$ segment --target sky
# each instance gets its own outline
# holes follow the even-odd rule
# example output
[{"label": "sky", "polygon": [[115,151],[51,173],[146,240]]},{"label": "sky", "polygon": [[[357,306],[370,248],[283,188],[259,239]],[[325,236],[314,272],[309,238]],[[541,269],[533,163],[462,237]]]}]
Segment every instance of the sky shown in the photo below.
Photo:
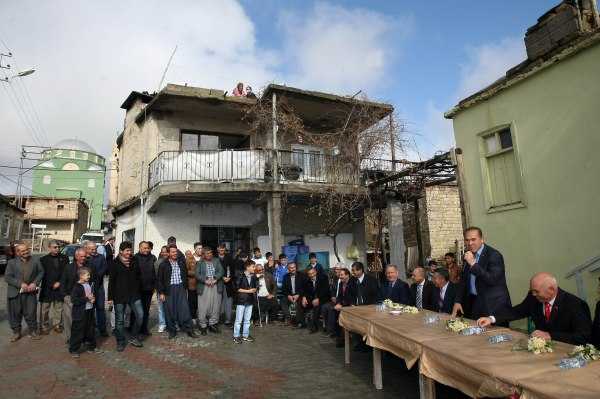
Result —
[{"label": "sky", "polygon": [[14,193],[17,170],[3,167],[18,165],[21,145],[53,145],[63,139],[75,138],[86,142],[100,154],[108,158],[114,141],[123,128],[124,111],[118,107],[131,91],[156,91],[169,57],[176,45],[177,49],[164,82],[190,85],[232,91],[236,82],[243,81],[258,91],[271,82],[349,96],[361,90],[371,99],[391,103],[407,126],[405,157],[414,160],[427,158],[454,145],[451,121],[443,119],[443,113],[461,99],[498,79],[511,67],[525,60],[524,33],[546,11],[559,0],[445,1],[406,1],[366,0],[327,1],[293,0],[172,0],[105,0],[101,2],[62,0],[43,2],[31,0],[12,1],[0,0],[0,53],[12,52],[13,58],[2,57],[1,65],[12,64],[11,70],[0,69],[0,78],[31,68],[37,69],[34,74],[0,83],[0,193]]}]

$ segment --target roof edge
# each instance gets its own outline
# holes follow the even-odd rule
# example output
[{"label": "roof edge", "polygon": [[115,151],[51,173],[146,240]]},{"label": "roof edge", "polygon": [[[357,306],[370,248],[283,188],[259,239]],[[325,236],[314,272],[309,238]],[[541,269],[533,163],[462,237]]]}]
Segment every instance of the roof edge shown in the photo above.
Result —
[{"label": "roof edge", "polygon": [[526,60],[514,67],[508,70],[505,75],[490,85],[475,93],[461,100],[454,106],[443,114],[446,119],[452,119],[459,113],[477,104],[486,100],[524,80],[546,69],[563,60],[571,57],[590,47],[600,43],[600,30],[593,33],[581,35],[573,42],[559,48],[555,51],[542,58],[530,63]]}]

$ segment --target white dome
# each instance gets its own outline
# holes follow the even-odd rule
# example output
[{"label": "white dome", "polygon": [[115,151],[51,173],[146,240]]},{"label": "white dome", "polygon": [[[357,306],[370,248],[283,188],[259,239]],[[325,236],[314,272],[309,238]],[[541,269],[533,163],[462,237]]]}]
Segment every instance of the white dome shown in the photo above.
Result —
[{"label": "white dome", "polygon": [[65,139],[56,143],[52,148],[61,149],[78,150],[96,154],[95,150],[91,146],[84,142],[80,140],[76,139]]}]

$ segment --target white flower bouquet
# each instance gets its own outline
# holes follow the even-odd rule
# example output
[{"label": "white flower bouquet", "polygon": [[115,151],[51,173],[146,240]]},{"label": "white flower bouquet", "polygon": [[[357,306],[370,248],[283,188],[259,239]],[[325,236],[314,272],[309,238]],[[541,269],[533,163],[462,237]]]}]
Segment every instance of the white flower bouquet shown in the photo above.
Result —
[{"label": "white flower bouquet", "polygon": [[572,352],[570,353],[570,357],[578,357],[582,358],[587,361],[594,361],[600,359],[600,352],[595,346],[591,344],[576,346]]},{"label": "white flower bouquet", "polygon": [[465,322],[463,318],[453,318],[455,319],[450,319],[446,321],[446,328],[451,331],[456,333],[460,333],[461,331],[470,327],[470,325],[466,322]]},{"label": "white flower bouquet", "polygon": [[395,303],[388,299],[386,299],[383,303],[386,307],[389,310],[398,312],[403,313],[417,314],[418,312],[418,308],[411,306]]},{"label": "white flower bouquet", "polygon": [[536,355],[546,353],[553,353],[553,342],[539,337],[531,337],[525,342],[523,339],[513,346],[512,350],[517,351],[527,351],[532,353]]}]

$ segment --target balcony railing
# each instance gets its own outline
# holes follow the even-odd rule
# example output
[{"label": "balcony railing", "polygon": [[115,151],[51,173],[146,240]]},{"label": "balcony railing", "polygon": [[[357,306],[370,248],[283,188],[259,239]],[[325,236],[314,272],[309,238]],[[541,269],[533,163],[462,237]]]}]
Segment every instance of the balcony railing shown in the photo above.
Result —
[{"label": "balcony railing", "polygon": [[392,162],[388,160],[364,160],[359,168],[341,157],[321,154],[291,151],[253,150],[217,150],[215,151],[166,151],[161,153],[149,165],[148,183],[150,188],[162,183],[187,181],[192,182],[271,182],[273,178],[273,159],[277,156],[278,176],[279,182],[284,184],[294,182],[340,184],[359,184],[364,181],[362,172],[366,169],[378,171],[384,173],[393,171]]}]

